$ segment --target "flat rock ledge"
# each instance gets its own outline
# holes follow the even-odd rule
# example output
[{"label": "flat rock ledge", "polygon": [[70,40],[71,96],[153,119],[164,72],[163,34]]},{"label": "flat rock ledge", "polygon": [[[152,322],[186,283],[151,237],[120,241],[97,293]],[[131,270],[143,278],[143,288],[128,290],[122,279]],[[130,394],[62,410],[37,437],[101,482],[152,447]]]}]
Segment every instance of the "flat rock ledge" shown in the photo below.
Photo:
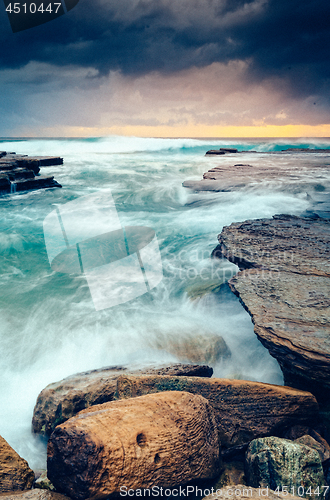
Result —
[{"label": "flat rock ledge", "polygon": [[42,390],[37,399],[33,414],[32,426],[35,433],[48,436],[52,433],[56,426],[64,422],[75,415],[82,410],[90,406],[100,404],[114,400],[117,387],[117,380],[119,376],[124,374],[145,375],[161,375],[184,376],[212,377],[213,369],[204,365],[182,364],[173,364],[171,365],[140,369],[129,369],[124,366],[113,366],[76,374],[68,377],[58,382],[50,384]]},{"label": "flat rock ledge", "polygon": [[213,253],[213,257],[224,257],[238,265],[241,271],[229,281],[230,288],[240,299],[243,305],[252,317],[255,332],[262,343],[277,360],[283,372],[285,384],[294,387],[312,392],[320,402],[325,404],[330,394],[330,263],[329,257],[330,239],[330,220],[302,218],[288,215],[279,215],[269,219],[250,220],[240,223],[235,223],[223,228],[222,233],[218,236],[219,244]]},{"label": "flat rock ledge", "polygon": [[12,152],[0,151],[0,195],[15,193],[21,191],[40,189],[47,188],[62,187],[58,182],[54,180],[54,176],[39,175],[40,167],[46,167],[54,165],[63,165],[63,159],[59,157],[53,157],[49,156],[45,157],[41,157],[37,156],[33,157],[29,157],[26,155],[20,155]]}]

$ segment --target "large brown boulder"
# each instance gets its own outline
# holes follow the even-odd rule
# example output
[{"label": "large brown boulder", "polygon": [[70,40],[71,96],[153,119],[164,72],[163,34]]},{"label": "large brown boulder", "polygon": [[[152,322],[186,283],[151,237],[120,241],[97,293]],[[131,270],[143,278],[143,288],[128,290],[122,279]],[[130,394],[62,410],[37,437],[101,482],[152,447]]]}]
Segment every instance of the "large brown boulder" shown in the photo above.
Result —
[{"label": "large brown boulder", "polygon": [[282,436],[291,426],[298,424],[303,425],[315,423],[318,419],[318,405],[315,398],[312,394],[287,387],[241,380],[218,379],[214,378],[208,379],[196,377],[142,376],[127,376],[123,375],[118,378],[117,393],[117,398],[128,398],[165,391],[186,391],[193,394],[200,394],[209,401],[215,412],[215,416],[219,434],[219,440],[223,449],[245,445],[256,437],[274,435]]},{"label": "large brown boulder", "polygon": [[182,392],[166,392],[161,394],[154,394],[132,399],[106,403],[82,411],[75,417],[57,427],[51,436],[48,445],[48,458],[47,462],[48,476],[58,491],[65,493],[74,499],[81,500],[88,498],[102,499],[113,493],[121,493],[122,488],[131,489],[150,488],[154,486],[169,487],[186,483],[191,480],[213,478],[219,473],[219,441],[212,407],[205,398]]},{"label": "large brown boulder", "polygon": [[37,399],[33,414],[32,424],[34,432],[40,434],[48,436],[52,433],[56,426],[64,422],[75,415],[80,411],[90,406],[114,400],[118,376],[124,373],[141,374],[211,377],[213,372],[212,367],[196,365],[173,364],[165,367],[147,368],[140,370],[129,370],[126,366],[113,367],[109,367],[76,374],[68,377],[58,382],[50,384],[42,390]]},{"label": "large brown boulder", "polygon": [[23,490],[31,488],[34,480],[34,472],[29,467],[27,461],[20,457],[13,448],[9,445],[5,439],[0,436],[0,493],[18,490]]},{"label": "large brown boulder", "polygon": [[213,255],[225,257],[247,271],[240,272],[228,282],[231,288],[239,298],[251,316],[255,327],[255,332],[262,343],[278,361],[284,374],[285,384],[313,392],[322,403],[330,396],[330,267],[329,263],[330,221],[323,219],[312,219],[289,216],[276,216],[272,219],[261,219],[234,224],[224,228],[219,237],[219,245]]}]

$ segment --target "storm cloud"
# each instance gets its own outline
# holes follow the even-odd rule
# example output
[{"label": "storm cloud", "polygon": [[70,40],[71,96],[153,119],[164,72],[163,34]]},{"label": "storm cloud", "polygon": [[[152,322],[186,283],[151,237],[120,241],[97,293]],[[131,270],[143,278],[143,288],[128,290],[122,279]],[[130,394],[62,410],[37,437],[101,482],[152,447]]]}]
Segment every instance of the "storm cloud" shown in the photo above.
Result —
[{"label": "storm cloud", "polygon": [[9,23],[4,8],[1,9],[0,64],[2,68],[15,68],[22,67],[31,61],[52,64],[58,67],[72,65],[98,70],[94,78],[119,70],[124,75],[141,75],[155,71],[168,74],[194,67],[201,68],[216,62],[223,63],[238,60],[248,61],[245,80],[262,81],[270,77],[280,77],[287,92],[296,95],[328,95],[330,74],[329,56],[330,38],[330,3],[323,0],[122,0],[80,0],[79,4],[68,14],[44,25],[15,34],[11,33]]}]

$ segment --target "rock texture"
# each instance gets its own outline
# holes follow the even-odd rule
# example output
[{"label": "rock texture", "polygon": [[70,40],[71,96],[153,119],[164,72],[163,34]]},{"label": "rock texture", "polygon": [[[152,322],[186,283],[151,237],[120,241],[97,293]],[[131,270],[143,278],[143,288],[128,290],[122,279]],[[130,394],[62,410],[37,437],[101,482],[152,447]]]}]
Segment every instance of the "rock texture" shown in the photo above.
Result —
[{"label": "rock texture", "polygon": [[295,440],[296,443],[307,446],[317,451],[318,452],[322,463],[326,461],[330,458],[330,448],[328,444],[324,439],[323,442],[316,441],[314,438],[309,435],[305,435]]},{"label": "rock texture", "polygon": [[58,493],[48,491],[46,490],[36,489],[32,490],[22,493],[16,493],[10,492],[7,494],[1,496],[1,500],[70,500],[68,497]]},{"label": "rock texture", "polygon": [[166,392],[128,400],[109,402],[97,407],[84,410],[76,417],[57,427],[53,433],[48,444],[48,476],[58,491],[66,493],[73,499],[104,498],[113,493],[120,493],[120,487],[124,485],[129,489],[148,488],[156,485],[168,487],[186,483],[193,479],[205,479],[215,477],[219,471],[219,449],[218,436],[212,408],[206,399],[183,392]]},{"label": "rock texture", "polygon": [[211,377],[213,372],[212,367],[195,365],[174,364],[169,366],[163,367],[149,368],[141,370],[130,370],[126,367],[121,366],[117,367],[107,367],[102,369],[79,373],[49,385],[39,394],[34,410],[32,424],[34,432],[43,435],[49,436],[56,426],[64,422],[82,410],[92,405],[100,404],[113,400],[117,385],[117,377],[124,373],[163,375],[190,376]]},{"label": "rock texture", "polygon": [[21,191],[45,188],[60,187],[62,186],[55,181],[53,176],[47,176],[39,175],[40,167],[63,164],[63,159],[58,157],[29,157],[25,155],[18,155],[14,153],[8,153],[3,150],[0,154],[0,195]]},{"label": "rock texture", "polygon": [[214,410],[222,451],[234,447],[244,447],[249,442],[259,436],[282,435],[289,428],[298,423],[302,425],[318,421],[318,407],[315,397],[308,393],[286,387],[248,381],[220,379],[213,378],[207,379],[196,377],[142,376],[122,376],[118,378],[117,389],[117,395],[118,399],[129,398],[164,391],[186,391],[193,394],[199,394],[209,401]]},{"label": "rock texture", "polygon": [[[284,484],[289,492],[293,491],[300,496],[311,498],[319,498],[320,495],[313,493],[319,486],[322,495],[322,488],[325,484],[321,461],[318,452],[310,447],[287,440],[274,437],[267,437],[252,441],[249,446],[246,455],[246,476],[247,484],[254,487],[267,486],[274,491],[279,487],[281,491]],[[310,493],[307,492],[310,487]]]},{"label": "rock texture", "polygon": [[323,404],[330,393],[330,265],[329,255],[330,235],[330,221],[323,219],[310,219],[282,215],[267,219],[260,219],[236,223],[224,228],[219,237],[219,245],[214,252],[214,256],[226,257],[245,271],[239,273],[229,281],[230,288],[240,299],[244,306],[250,314],[255,325],[255,332],[262,343],[278,361],[283,371],[286,384],[313,392]]},{"label": "rock texture", "polygon": [[18,490],[23,490],[31,488],[34,480],[34,472],[29,468],[28,463],[17,454],[10,446],[5,439],[0,436],[0,493]]}]

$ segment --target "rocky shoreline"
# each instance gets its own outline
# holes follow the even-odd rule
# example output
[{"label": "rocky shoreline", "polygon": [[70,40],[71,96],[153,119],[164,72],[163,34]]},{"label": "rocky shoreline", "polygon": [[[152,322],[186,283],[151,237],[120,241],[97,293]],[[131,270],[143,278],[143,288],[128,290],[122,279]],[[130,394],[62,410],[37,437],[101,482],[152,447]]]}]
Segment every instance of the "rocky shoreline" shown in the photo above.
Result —
[{"label": "rocky shoreline", "polygon": [[[328,498],[330,478],[330,410],[328,406],[330,391],[329,297],[330,285],[329,249],[330,237],[330,221],[326,219],[279,215],[269,219],[251,220],[226,226],[218,237],[219,243],[212,254],[213,258],[226,258],[240,267],[239,273],[229,281],[229,285],[251,316],[257,337],[279,362],[285,378],[285,386],[213,377],[213,369],[205,365],[180,364],[136,370],[121,365],[77,374],[49,385],[39,394],[34,410],[32,424],[34,433],[48,439],[47,471],[32,471],[29,466],[9,445],[4,439],[0,437],[0,495],[8,500],[20,497],[24,500],[96,500],[122,496],[153,497],[182,497],[213,499],[283,498],[292,499],[302,497],[314,500]],[[249,165],[235,165],[240,169],[248,170]],[[31,162],[29,170],[41,167]],[[224,174],[210,171],[211,176]],[[219,181],[205,177],[206,182]]]},{"label": "rocky shoreline", "polygon": [[36,156],[30,157],[26,155],[20,155],[13,152],[0,151],[0,195],[8,194],[22,191],[58,187],[62,186],[54,180],[54,176],[40,175],[40,167],[45,167],[63,164],[63,158],[50,156],[42,157]]}]

